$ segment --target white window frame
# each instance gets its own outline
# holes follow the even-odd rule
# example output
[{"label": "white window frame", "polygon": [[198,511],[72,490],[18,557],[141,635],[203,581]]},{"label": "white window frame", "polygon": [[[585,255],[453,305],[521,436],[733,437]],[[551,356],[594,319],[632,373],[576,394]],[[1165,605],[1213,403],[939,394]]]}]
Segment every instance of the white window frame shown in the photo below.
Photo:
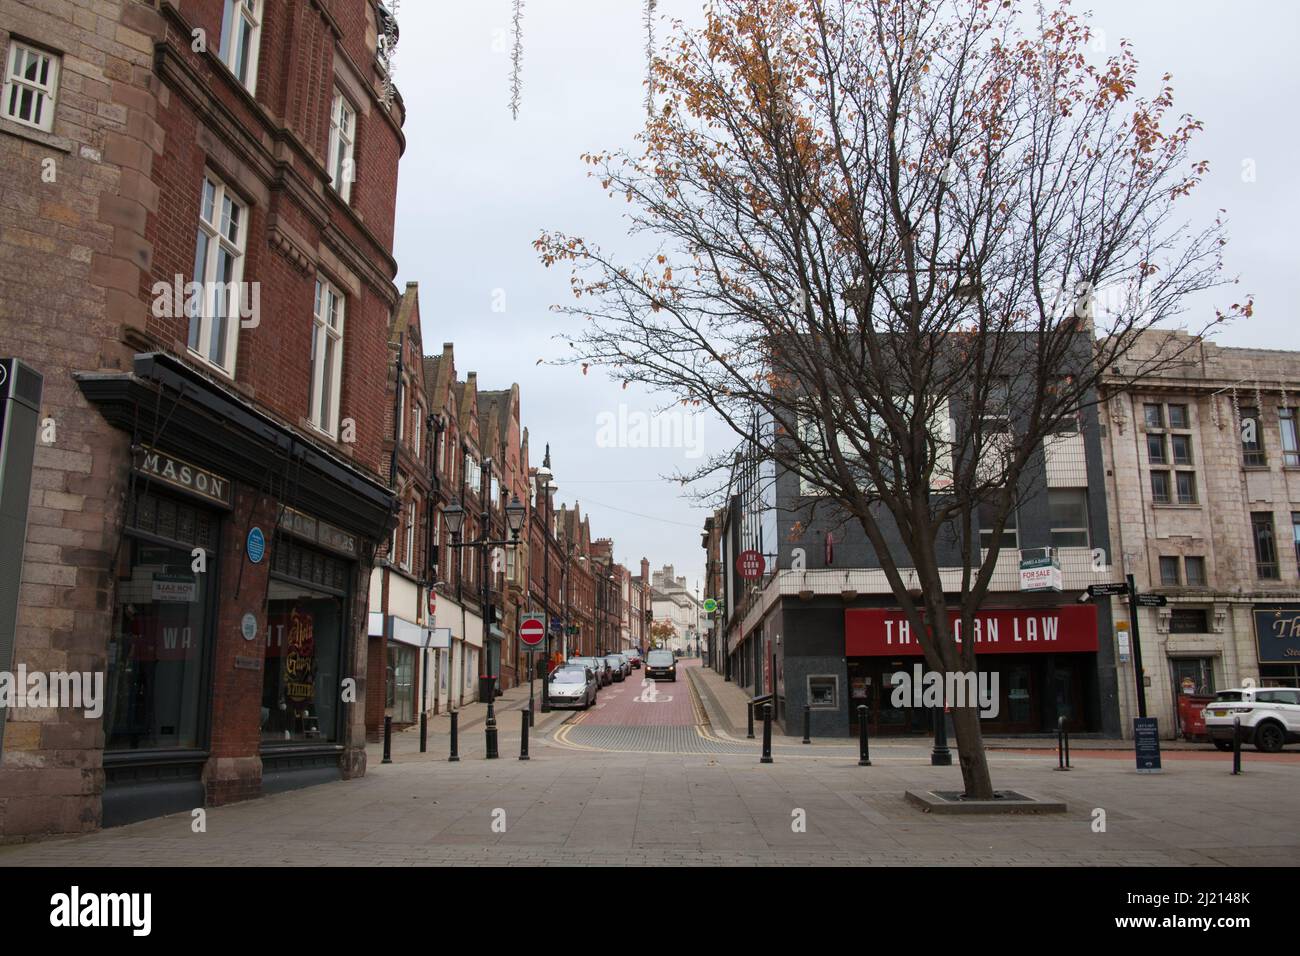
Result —
[{"label": "white window frame", "polygon": [[[224,0],[219,57],[235,77],[251,94],[255,94],[258,68],[263,8],[263,0]],[[249,27],[249,41],[246,59],[242,63],[236,64],[235,29],[236,25]],[[241,68],[245,75],[241,76]]]},{"label": "white window frame", "polygon": [[[311,388],[309,398],[308,420],[312,425],[332,438],[337,436],[341,396],[342,366],[346,309],[346,299],[340,290],[323,276],[317,275],[312,327]],[[328,354],[325,346],[332,338],[335,346],[329,368],[325,368]],[[330,306],[337,306],[334,324],[330,320]],[[322,402],[328,398],[328,414],[323,414]]]},{"label": "white window frame", "polygon": [[341,91],[335,89],[331,110],[329,149],[329,169],[331,185],[345,203],[350,201],[351,186],[356,177],[355,150],[357,110]]},{"label": "white window frame", "polygon": [[413,499],[408,505],[407,514],[407,524],[405,538],[405,549],[402,557],[401,566],[403,570],[411,571],[415,542],[414,534],[416,523],[416,503]]},{"label": "white window frame", "polygon": [[[216,176],[205,170],[200,196],[193,281],[201,286],[200,296],[186,299],[186,311],[189,321],[187,344],[188,352],[210,367],[233,379],[235,375],[242,302],[243,274],[249,215],[249,208]],[[226,362],[219,361],[213,346],[214,323],[220,320],[226,322],[222,341]],[[231,263],[229,279],[218,277],[217,270],[222,251],[227,254]]]},{"label": "white window frame", "polygon": [[421,453],[423,424],[424,417],[422,407],[418,401],[413,404],[412,443],[412,447],[413,455],[418,459]]},{"label": "white window frame", "polygon": [[[47,132],[52,132],[56,105],[61,58],[58,54],[13,38],[10,43],[6,63],[3,86],[2,115],[13,122]],[[29,102],[34,119],[25,119],[12,107],[19,107],[25,93],[30,95]],[[44,79],[29,79],[24,74],[33,59],[37,64],[37,73],[44,73]],[[23,61],[21,70],[18,63],[20,56]]]}]

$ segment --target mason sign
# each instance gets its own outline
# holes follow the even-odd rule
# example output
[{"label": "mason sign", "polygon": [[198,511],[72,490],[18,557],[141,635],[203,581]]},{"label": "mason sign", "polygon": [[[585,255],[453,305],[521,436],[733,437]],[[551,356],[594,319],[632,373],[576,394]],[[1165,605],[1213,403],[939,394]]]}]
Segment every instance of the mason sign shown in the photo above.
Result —
[{"label": "mason sign", "polygon": [[232,505],[232,487],[229,479],[144,444],[136,455],[135,468],[137,472],[161,483],[207,501],[228,508]]}]

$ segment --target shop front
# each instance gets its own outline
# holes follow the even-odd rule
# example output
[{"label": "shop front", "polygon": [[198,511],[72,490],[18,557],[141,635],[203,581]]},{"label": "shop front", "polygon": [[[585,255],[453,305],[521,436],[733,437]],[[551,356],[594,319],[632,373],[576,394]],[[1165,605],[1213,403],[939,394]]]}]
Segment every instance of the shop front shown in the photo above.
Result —
[{"label": "shop front", "polygon": [[225,475],[199,468],[166,450],[143,446],[136,455],[116,568],[113,628],[108,641],[106,706],[104,715],[105,825],[204,804],[202,773],[207,757],[211,663],[219,591],[207,569],[219,566],[221,524],[232,506],[232,483]]},{"label": "shop front", "polygon": [[142,353],[130,372],[88,373],[77,377],[82,392],[122,438],[125,500],[120,541],[111,562],[113,625],[105,643],[107,698],[104,716],[102,825],[113,826],[158,815],[365,773],[364,716],[351,680],[365,675],[365,585],[377,542],[389,534],[393,495],[373,477],[266,416],[238,396],[167,354]]},{"label": "shop front", "polygon": [[[1066,726],[1074,732],[1100,730],[1097,678],[1098,630],[1095,606],[982,609],[975,617],[972,638],[975,644],[978,685],[984,691],[989,713],[981,719],[984,733],[1011,734],[1055,732],[1059,717],[1066,717]],[[858,732],[858,707],[867,706],[869,733],[890,735],[931,733],[931,711],[916,696],[896,689],[895,674],[904,673],[913,684],[926,673],[922,649],[901,608],[845,610],[845,647],[851,732]],[[949,615],[959,641],[964,640],[955,610]]]}]

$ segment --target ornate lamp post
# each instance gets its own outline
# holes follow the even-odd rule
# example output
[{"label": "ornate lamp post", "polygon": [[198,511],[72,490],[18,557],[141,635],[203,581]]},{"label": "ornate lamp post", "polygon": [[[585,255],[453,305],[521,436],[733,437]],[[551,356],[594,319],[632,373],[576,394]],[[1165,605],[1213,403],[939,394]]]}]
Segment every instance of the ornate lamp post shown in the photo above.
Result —
[{"label": "ornate lamp post", "polygon": [[516,547],[527,510],[516,495],[505,509],[508,528],[511,536],[509,540],[491,540],[488,536],[490,516],[486,490],[490,483],[492,460],[488,457],[485,461],[480,498],[483,505],[479,535],[475,541],[460,542],[466,513],[457,500],[443,511],[452,540],[450,548],[477,548],[480,572],[480,607],[483,626],[483,662],[479,685],[486,690],[488,711],[485,729],[486,759],[498,758],[498,735],[494,707],[495,689],[487,679],[496,676],[490,674],[489,651],[491,610],[487,571],[487,550],[491,547]]},{"label": "ornate lamp post", "polygon": [[[545,502],[545,513],[543,529],[543,613],[545,620],[545,641],[541,713],[550,713],[549,694],[549,666],[551,655],[551,635],[549,579],[549,561],[551,530],[551,510],[550,505],[553,473],[550,467],[549,445],[547,443],[543,463],[534,474],[538,492]],[[530,710],[532,705],[532,679],[530,675]]]}]

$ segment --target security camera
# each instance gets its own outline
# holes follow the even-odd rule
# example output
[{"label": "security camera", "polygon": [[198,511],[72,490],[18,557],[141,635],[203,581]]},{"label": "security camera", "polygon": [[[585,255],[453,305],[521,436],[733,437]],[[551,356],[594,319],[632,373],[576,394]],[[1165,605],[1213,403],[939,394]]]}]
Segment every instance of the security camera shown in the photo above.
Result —
[{"label": "security camera", "polygon": [[1086,590],[1084,590],[1077,599],[1078,603],[1085,604],[1090,602],[1092,595]]}]

